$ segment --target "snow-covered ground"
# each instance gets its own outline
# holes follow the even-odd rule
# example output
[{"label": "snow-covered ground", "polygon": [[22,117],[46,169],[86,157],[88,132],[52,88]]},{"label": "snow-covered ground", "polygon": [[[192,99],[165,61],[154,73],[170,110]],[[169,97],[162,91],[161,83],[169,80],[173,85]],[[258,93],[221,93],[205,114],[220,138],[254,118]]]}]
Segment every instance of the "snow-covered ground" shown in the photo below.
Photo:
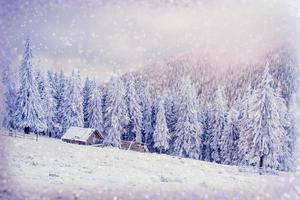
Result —
[{"label": "snow-covered ground", "polygon": [[152,154],[121,150],[113,148],[104,148],[64,143],[60,140],[42,137],[37,141],[0,135],[0,153],[1,157],[0,176],[0,199],[41,199],[47,197],[51,199],[176,199],[300,199],[299,166],[294,172],[275,175],[260,175],[251,171],[241,172],[238,167],[221,165],[189,159],[182,159],[165,155]]}]

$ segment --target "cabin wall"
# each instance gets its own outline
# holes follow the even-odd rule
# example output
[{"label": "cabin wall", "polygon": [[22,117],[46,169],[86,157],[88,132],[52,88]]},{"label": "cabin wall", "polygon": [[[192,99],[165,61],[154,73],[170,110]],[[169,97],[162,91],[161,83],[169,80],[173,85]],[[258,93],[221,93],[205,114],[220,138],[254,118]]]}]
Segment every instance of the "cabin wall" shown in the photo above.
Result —
[{"label": "cabin wall", "polygon": [[[134,142],[132,142],[132,145],[130,141],[122,141],[121,145],[121,149],[128,150],[128,149],[130,150],[141,152],[147,152],[148,150],[146,146],[146,145]],[[129,148],[130,146],[130,149]]]},{"label": "cabin wall", "polygon": [[88,138],[87,143],[88,145],[95,144],[101,144],[103,140],[100,136],[96,134],[93,134]]},{"label": "cabin wall", "polygon": [[69,143],[75,144],[86,145],[86,143],[81,141],[72,140],[66,139],[62,139],[62,141]]}]

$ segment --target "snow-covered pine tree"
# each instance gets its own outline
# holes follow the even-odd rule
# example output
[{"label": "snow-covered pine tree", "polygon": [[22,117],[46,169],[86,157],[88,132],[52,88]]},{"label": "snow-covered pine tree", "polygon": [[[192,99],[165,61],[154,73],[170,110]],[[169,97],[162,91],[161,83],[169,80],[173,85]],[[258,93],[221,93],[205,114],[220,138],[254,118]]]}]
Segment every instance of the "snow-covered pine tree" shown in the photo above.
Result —
[{"label": "snow-covered pine tree", "polygon": [[152,122],[152,102],[150,94],[150,85],[147,81],[143,86],[144,86],[142,92],[141,90],[139,95],[140,95],[142,110],[142,116],[143,114],[142,123],[142,130],[143,136],[142,141],[147,144],[148,144],[148,140],[153,134],[154,130]]},{"label": "snow-covered pine tree", "polygon": [[165,103],[165,112],[168,130],[169,130],[170,140],[169,144],[170,148],[169,147],[168,153],[173,154],[174,150],[175,133],[176,127],[177,115],[176,110],[177,106],[175,98],[177,93],[171,91],[173,90],[170,89],[168,90],[166,90],[166,95],[164,103]]},{"label": "snow-covered pine tree", "polygon": [[165,109],[167,122],[168,128],[171,134],[172,133],[175,131],[176,122],[177,120],[175,101],[172,93],[169,89],[166,93],[166,98],[164,102],[165,102]]},{"label": "snow-covered pine tree", "polygon": [[89,121],[89,113],[88,109],[90,102],[91,97],[93,88],[92,87],[92,83],[93,85],[92,81],[90,81],[88,77],[87,77],[85,81],[85,82],[84,86],[82,90],[83,101],[83,105],[84,121],[84,127],[89,127],[90,122]]},{"label": "snow-covered pine tree", "polygon": [[203,154],[205,149],[204,148],[204,136],[205,138],[204,124],[206,120],[205,115],[206,110],[205,109],[205,103],[203,95],[198,95],[197,97],[197,101],[199,106],[198,107],[197,117],[198,121],[199,122],[201,126],[200,134],[201,150],[200,148],[201,155],[200,153],[199,159],[202,160],[205,158]]},{"label": "snow-covered pine tree", "polygon": [[[46,89],[46,93],[48,97],[48,108],[49,116],[47,116],[48,132],[50,137],[56,137],[57,132],[59,129],[59,124],[56,119],[57,113],[57,102],[53,95],[54,93],[52,86],[53,84],[50,79],[49,78],[49,77],[45,79]],[[57,79],[58,81],[57,73],[54,74],[54,78],[52,81],[55,81],[56,86],[57,84]]]},{"label": "snow-covered pine tree", "polygon": [[142,119],[143,117],[142,112],[142,108],[140,104],[140,98],[136,91],[135,79],[133,73],[129,73],[128,75],[126,96],[125,96],[128,109],[129,118],[130,120],[128,128],[128,133],[124,136],[124,140],[126,140],[130,141],[134,140],[141,143],[142,141]]},{"label": "snow-covered pine tree", "polygon": [[244,158],[247,163],[260,167],[268,167],[276,169],[280,167],[281,163],[279,163],[280,158],[286,151],[286,133],[283,126],[280,112],[282,111],[282,106],[284,106],[284,101],[272,87],[272,77],[269,71],[269,66],[268,62],[263,73],[261,82],[256,87],[249,99],[249,107],[247,120],[245,120],[245,126],[248,126],[240,134],[240,138],[241,142],[239,144],[240,152],[244,154]]},{"label": "snow-covered pine tree", "polygon": [[108,84],[106,93],[105,106],[105,114],[104,112],[105,120],[105,131],[107,136],[105,137],[104,144],[113,146],[120,147],[121,143],[121,136],[126,133],[129,122],[128,112],[125,99],[125,90],[123,82],[121,78],[116,77],[112,77]]},{"label": "snow-covered pine tree", "polygon": [[[243,93],[238,97],[236,102],[235,103],[236,108],[239,110],[238,128],[240,137],[244,137],[242,133],[250,131],[249,130],[250,127],[251,129],[251,125],[248,124],[249,115],[250,111],[249,113],[250,104],[249,99],[252,95],[253,91],[251,84],[252,83],[248,83]],[[245,158],[245,153],[240,147],[245,145],[242,143],[247,142],[246,140],[242,139],[243,140],[239,140],[238,147],[239,160],[238,163],[240,165],[249,165],[249,164]]]},{"label": "snow-covered pine tree", "polygon": [[55,104],[56,109],[55,110],[55,115],[54,122],[56,123],[57,127],[55,133],[56,133],[55,137],[60,138],[65,131],[66,128],[64,128],[64,123],[62,119],[65,119],[66,117],[66,113],[64,109],[68,101],[68,97],[67,86],[69,83],[62,70],[61,70],[58,76],[56,73],[55,73],[53,77],[53,96]]},{"label": "snow-covered pine tree", "polygon": [[52,96],[53,96],[53,92],[55,91],[53,91],[55,87],[54,84],[55,84],[54,79],[54,75],[55,75],[53,71],[49,70],[47,72],[47,78],[49,85]]},{"label": "snow-covered pine tree", "polygon": [[42,132],[50,137],[55,134],[56,126],[54,121],[55,115],[55,106],[53,98],[51,94],[50,84],[49,83],[44,77],[40,70],[37,69],[36,76],[37,83],[38,85],[38,89],[41,99],[41,103],[44,114],[44,119],[43,119],[47,125],[47,129]]},{"label": "snow-covered pine tree", "polygon": [[73,70],[72,74],[68,83],[64,94],[63,95],[63,103],[62,107],[63,107],[62,128],[62,133],[64,133],[68,128],[72,126],[79,127],[83,127],[83,109],[82,105],[83,99],[81,93],[81,88],[79,71],[77,71]]},{"label": "snow-covered pine tree", "polygon": [[296,138],[295,131],[296,131],[294,126],[293,117],[291,113],[288,109],[286,105],[286,103],[285,103],[281,105],[281,110],[279,113],[282,115],[280,116],[282,125],[285,131],[284,143],[282,146],[281,155],[280,153],[278,162],[280,163],[279,170],[286,171],[292,170],[294,165],[293,160],[293,155]]},{"label": "snow-covered pine tree", "polygon": [[14,129],[16,128],[15,119],[16,101],[17,93],[15,83],[11,80],[12,75],[12,71],[9,65],[4,65],[2,71],[2,86],[0,89],[3,89],[4,94],[3,96],[3,100],[5,104],[4,109],[2,114],[3,114],[2,126],[9,129],[11,128]]},{"label": "snow-covered pine tree", "polygon": [[[58,76],[56,72],[55,73],[49,70],[47,72],[47,77],[48,85],[51,97],[52,97],[55,107],[54,111],[56,110],[57,102],[57,93],[60,81],[59,82]],[[55,111],[54,113],[56,113]]]},{"label": "snow-covered pine tree", "polygon": [[91,81],[91,87],[90,85],[91,95],[88,102],[86,110],[87,114],[87,122],[86,127],[90,128],[94,128],[98,130],[102,133],[104,131],[103,124],[103,120],[102,101],[102,94],[100,88],[96,85],[95,81]]},{"label": "snow-covered pine tree", "polygon": [[[37,85],[38,93],[40,96],[41,102],[40,102],[42,110],[42,116],[43,116],[42,120],[47,126],[47,118],[46,113],[47,113],[44,107],[46,104],[47,106],[47,94],[46,94],[44,78],[41,73],[39,69],[37,68],[35,68],[34,75],[35,73],[35,78]],[[43,135],[47,134],[47,127],[46,125],[45,130],[42,130],[40,134],[44,134]]]},{"label": "snow-covered pine tree", "polygon": [[223,133],[221,136],[221,141],[220,145],[222,162],[224,164],[237,165],[239,160],[238,151],[238,141],[239,137],[238,120],[239,114],[238,110],[236,110],[234,106],[229,110],[227,117],[227,122]]},{"label": "snow-covered pine tree", "polygon": [[203,128],[202,143],[202,160],[209,161],[207,162],[212,162],[212,158],[211,156],[212,152],[211,147],[213,136],[212,138],[213,132],[213,116],[212,107],[211,103],[207,102],[204,107],[203,116],[204,114],[203,119],[204,117],[202,124]]},{"label": "snow-covered pine tree", "polygon": [[43,110],[41,106],[41,99],[38,90],[38,88],[34,73],[32,60],[33,60],[32,50],[30,40],[31,39],[27,38],[25,46],[25,51],[23,57],[22,63],[20,69],[20,88],[17,94],[16,111],[16,124],[19,129],[26,129],[38,133],[43,131],[47,128],[45,123],[43,119],[44,119],[44,114]]},{"label": "snow-covered pine tree", "polygon": [[174,147],[174,154],[181,157],[188,157],[198,159],[201,157],[201,152],[202,146],[201,142],[202,126],[198,119],[198,115],[199,105],[196,96],[196,90],[192,86],[190,78],[185,77],[182,81],[180,90],[179,92],[180,96],[178,96],[178,107],[177,109],[178,117],[176,125]]},{"label": "snow-covered pine tree", "polygon": [[166,120],[164,104],[164,100],[162,98],[159,102],[158,108],[158,112],[156,117],[156,121],[154,133],[153,135],[154,139],[154,147],[161,153],[169,149],[169,142],[170,138]]},{"label": "snow-covered pine tree", "polygon": [[211,153],[211,157],[213,162],[219,163],[223,160],[220,154],[221,149],[220,148],[221,137],[224,132],[224,129],[226,125],[227,105],[227,104],[224,93],[224,89],[222,88],[218,88],[216,92],[215,100],[213,103],[213,121],[212,134],[209,136],[213,137],[209,140],[211,141],[210,145]]},{"label": "snow-covered pine tree", "polygon": [[70,94],[69,99],[72,107],[71,118],[71,124],[69,125],[74,126],[83,127],[83,105],[82,107],[83,99],[81,93],[81,82],[79,70],[73,70],[69,87]]}]

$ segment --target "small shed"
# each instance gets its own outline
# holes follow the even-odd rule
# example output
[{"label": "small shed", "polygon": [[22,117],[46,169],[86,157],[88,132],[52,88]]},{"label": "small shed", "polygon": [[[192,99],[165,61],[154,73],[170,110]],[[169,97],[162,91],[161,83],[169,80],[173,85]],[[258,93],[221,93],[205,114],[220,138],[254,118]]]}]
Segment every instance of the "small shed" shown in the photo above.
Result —
[{"label": "small shed", "polygon": [[70,143],[80,144],[85,145],[100,144],[102,143],[104,138],[102,134],[96,129],[88,128],[74,127],[70,127],[62,137],[62,141]]},{"label": "small shed", "polygon": [[137,142],[135,141],[126,141],[122,140],[121,143],[121,149],[127,150],[131,150],[141,152],[148,152],[148,149],[146,144]]}]

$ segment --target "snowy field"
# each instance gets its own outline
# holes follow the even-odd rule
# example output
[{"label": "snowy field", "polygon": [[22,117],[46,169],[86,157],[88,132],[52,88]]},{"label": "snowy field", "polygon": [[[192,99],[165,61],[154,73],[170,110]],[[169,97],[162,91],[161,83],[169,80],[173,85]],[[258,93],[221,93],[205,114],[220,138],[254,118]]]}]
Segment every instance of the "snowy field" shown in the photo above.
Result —
[{"label": "snowy field", "polygon": [[[44,137],[40,137],[38,141],[0,135],[1,147],[0,199],[99,199],[300,199],[299,166],[294,172],[275,175],[259,175],[250,170],[241,172],[238,167],[221,165],[189,159],[182,159],[165,155],[161,155],[121,150],[113,148],[104,148],[71,144],[65,143],[59,140]],[[299,164],[299,154],[297,158]]]}]

